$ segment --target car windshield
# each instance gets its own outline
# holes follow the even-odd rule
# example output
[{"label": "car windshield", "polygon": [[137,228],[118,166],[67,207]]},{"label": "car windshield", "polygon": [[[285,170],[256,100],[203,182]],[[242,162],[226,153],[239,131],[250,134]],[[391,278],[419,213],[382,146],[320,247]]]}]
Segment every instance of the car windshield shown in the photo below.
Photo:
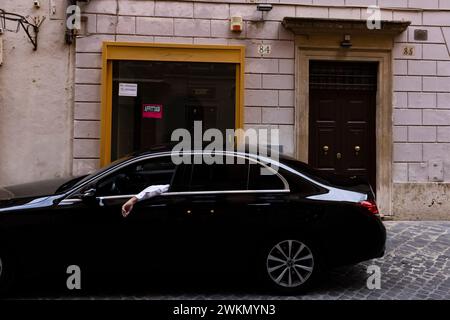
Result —
[{"label": "car windshield", "polygon": [[107,171],[111,168],[117,165],[130,159],[132,157],[130,156],[126,156],[115,161],[104,167],[103,167],[96,171],[86,176],[82,179],[72,186],[72,188],[75,188],[83,184],[87,181],[91,179],[93,177],[97,175]]},{"label": "car windshield", "polygon": [[88,175],[83,175],[70,180],[62,185],[58,187],[58,188],[55,192],[55,194],[60,194],[64,193],[70,189],[80,181],[86,177]]}]

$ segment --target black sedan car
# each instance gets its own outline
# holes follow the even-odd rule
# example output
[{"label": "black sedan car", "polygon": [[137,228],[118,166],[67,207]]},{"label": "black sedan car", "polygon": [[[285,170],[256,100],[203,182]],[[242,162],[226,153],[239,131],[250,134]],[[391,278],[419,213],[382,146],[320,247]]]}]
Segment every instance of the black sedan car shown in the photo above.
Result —
[{"label": "black sedan car", "polygon": [[[81,270],[104,271],[125,270],[145,272],[156,269],[173,272],[200,270],[210,273],[219,270],[238,272],[245,270],[260,277],[267,285],[284,292],[291,293],[307,288],[320,270],[334,266],[355,263],[384,255],[386,234],[370,186],[351,179],[331,182],[304,163],[285,157],[276,160],[243,152],[217,151],[214,155],[223,157],[222,163],[207,164],[202,159],[203,151],[184,151],[183,158],[193,160],[178,164],[174,163],[170,150],[141,153],[126,157],[90,175],[65,181],[55,180],[0,188],[0,288],[5,291],[18,276],[40,272],[65,273],[68,266],[77,265]],[[128,217],[124,218],[121,213],[121,205],[149,185],[170,184],[169,192],[137,203]]]}]

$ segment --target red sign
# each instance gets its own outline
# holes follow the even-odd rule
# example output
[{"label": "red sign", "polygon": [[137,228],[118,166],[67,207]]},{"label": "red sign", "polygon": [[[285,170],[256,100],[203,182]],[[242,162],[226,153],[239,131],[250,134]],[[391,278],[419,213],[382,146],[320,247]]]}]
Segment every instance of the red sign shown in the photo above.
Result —
[{"label": "red sign", "polygon": [[142,113],[142,117],[145,118],[156,118],[160,119],[162,118],[163,106],[160,104],[143,104]]}]

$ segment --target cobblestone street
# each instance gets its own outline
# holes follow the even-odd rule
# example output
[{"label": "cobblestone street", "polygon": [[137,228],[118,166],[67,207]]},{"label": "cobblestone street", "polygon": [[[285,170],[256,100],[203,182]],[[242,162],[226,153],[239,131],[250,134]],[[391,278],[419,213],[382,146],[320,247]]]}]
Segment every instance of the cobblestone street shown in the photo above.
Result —
[{"label": "cobblestone street", "polygon": [[[184,289],[173,289],[163,286],[163,290],[153,288],[142,290],[138,293],[127,290],[127,294],[119,290],[115,293],[94,293],[82,294],[76,297],[84,299],[209,299],[314,299],[322,300],[337,299],[450,299],[450,222],[389,222],[385,222],[388,232],[387,251],[383,258],[369,261],[353,266],[336,269],[322,276],[315,287],[306,294],[299,296],[276,296],[263,294],[257,290],[250,292],[239,288],[214,284],[205,287]],[[368,265],[378,265],[381,270],[381,289],[368,290],[366,283],[368,276],[367,269]],[[62,294],[46,293],[42,298],[46,299],[63,298],[76,298]],[[32,294],[27,297],[35,298]]]}]

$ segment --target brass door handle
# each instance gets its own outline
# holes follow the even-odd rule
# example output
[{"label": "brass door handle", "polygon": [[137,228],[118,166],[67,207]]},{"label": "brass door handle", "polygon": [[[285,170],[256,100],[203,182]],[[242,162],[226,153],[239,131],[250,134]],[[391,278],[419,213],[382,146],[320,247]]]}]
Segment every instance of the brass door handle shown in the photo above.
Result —
[{"label": "brass door handle", "polygon": [[324,145],[323,148],[324,154],[326,155],[329,149],[330,148],[326,145]]},{"label": "brass door handle", "polygon": [[341,153],[337,153],[336,155],[337,159],[341,159],[342,156]]},{"label": "brass door handle", "polygon": [[354,148],[356,152],[359,152],[361,148],[359,147],[361,146],[355,146]]}]

